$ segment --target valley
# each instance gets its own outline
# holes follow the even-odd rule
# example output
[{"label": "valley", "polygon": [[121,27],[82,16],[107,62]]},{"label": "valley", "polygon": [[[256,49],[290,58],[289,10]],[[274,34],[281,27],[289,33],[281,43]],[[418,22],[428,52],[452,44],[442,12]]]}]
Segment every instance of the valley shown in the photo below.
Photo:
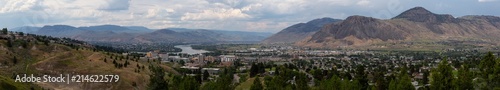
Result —
[{"label": "valley", "polygon": [[[389,19],[380,19],[372,17],[357,15],[347,16],[344,20],[325,17],[291,25],[274,34],[267,32],[236,31],[203,29],[173,28],[151,29],[141,26],[99,25],[92,26],[46,25],[42,27],[27,26],[11,29],[3,28],[0,34],[0,90],[44,90],[49,89],[94,90],[228,90],[369,90],[448,90],[452,89],[461,90],[495,90],[500,88],[500,17],[481,15],[470,15],[459,17],[454,17],[448,14],[436,14],[422,7],[413,7]],[[109,75],[118,76],[116,82],[93,82],[85,76],[87,82],[61,82],[17,82],[15,76],[25,74],[37,76],[52,75],[83,75]]]}]

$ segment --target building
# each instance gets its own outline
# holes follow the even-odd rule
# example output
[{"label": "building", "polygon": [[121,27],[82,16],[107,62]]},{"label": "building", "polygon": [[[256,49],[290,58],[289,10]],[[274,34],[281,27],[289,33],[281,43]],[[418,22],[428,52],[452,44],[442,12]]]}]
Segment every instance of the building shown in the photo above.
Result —
[{"label": "building", "polygon": [[211,75],[214,75],[219,73],[220,69],[218,68],[202,68],[201,70],[203,74],[205,70],[206,71]]},{"label": "building", "polygon": [[228,62],[236,60],[236,56],[234,55],[221,55],[220,58],[221,62]]}]

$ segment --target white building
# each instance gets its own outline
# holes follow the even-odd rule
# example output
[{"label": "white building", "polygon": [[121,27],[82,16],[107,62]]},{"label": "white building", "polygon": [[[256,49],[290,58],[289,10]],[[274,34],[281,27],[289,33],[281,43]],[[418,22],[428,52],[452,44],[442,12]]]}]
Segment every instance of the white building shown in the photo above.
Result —
[{"label": "white building", "polygon": [[221,55],[220,58],[221,62],[228,62],[233,61],[237,58],[236,57],[235,55]]}]

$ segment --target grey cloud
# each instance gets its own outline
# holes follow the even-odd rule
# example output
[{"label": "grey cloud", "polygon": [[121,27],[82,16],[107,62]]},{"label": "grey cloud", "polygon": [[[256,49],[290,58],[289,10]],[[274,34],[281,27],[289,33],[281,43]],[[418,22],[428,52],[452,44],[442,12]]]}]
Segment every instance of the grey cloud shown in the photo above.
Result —
[{"label": "grey cloud", "polygon": [[115,11],[128,10],[130,5],[130,0],[106,0],[106,3],[108,4],[104,4],[98,8],[101,10],[110,11]]}]

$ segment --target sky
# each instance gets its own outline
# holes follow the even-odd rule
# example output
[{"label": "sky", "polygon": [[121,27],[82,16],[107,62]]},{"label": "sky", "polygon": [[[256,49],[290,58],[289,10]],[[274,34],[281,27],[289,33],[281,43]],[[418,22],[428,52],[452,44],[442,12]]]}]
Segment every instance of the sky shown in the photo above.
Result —
[{"label": "sky", "polygon": [[359,15],[373,17],[381,19],[389,19],[408,9],[418,6],[424,7],[430,11],[439,14],[450,14],[456,17],[467,15],[487,15],[500,16],[500,0],[0,0],[0,27],[4,27],[11,28],[23,26],[63,25],[80,26],[88,26],[108,24],[127,26],[144,26],[152,29],[175,28],[210,29],[260,32],[277,32],[285,28],[294,24],[305,22],[318,18],[329,17],[337,19],[344,19],[352,15]]}]

